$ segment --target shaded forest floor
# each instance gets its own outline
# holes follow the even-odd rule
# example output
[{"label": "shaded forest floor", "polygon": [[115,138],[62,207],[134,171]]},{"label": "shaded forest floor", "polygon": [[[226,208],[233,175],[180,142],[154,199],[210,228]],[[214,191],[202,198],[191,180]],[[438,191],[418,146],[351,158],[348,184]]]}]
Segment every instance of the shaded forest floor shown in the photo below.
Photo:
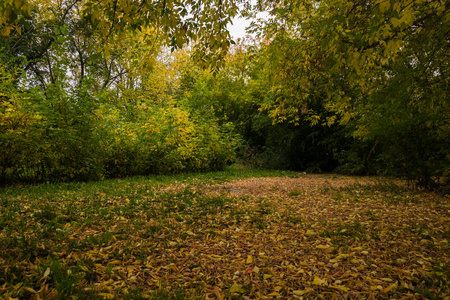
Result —
[{"label": "shaded forest floor", "polygon": [[0,191],[0,298],[39,299],[327,299],[442,299],[450,297],[450,211],[449,198],[430,193],[409,191],[399,182],[332,175],[310,175],[268,172],[235,176],[221,175],[177,177],[154,180],[143,178],[111,181],[101,183],[57,185]]}]

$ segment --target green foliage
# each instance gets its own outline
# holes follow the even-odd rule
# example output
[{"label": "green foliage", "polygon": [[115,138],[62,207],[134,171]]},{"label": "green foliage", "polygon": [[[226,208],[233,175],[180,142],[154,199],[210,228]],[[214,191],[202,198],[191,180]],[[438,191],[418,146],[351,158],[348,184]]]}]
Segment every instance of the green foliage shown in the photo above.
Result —
[{"label": "green foliage", "polygon": [[[449,177],[448,68],[448,5],[442,1],[377,1],[358,3],[335,0],[318,3],[311,1],[258,1],[256,7],[245,1],[222,1],[208,0],[200,5],[190,1],[145,2],[138,6],[126,1],[63,1],[56,3],[47,1],[16,1],[0,4],[0,28],[4,65],[0,71],[1,123],[0,141],[6,149],[1,155],[0,178],[4,180],[85,180],[141,174],[199,171],[219,169],[238,159],[252,166],[301,170],[310,172],[335,171],[350,174],[391,174],[407,178],[430,189]],[[268,39],[260,39],[253,45],[247,40],[232,46],[226,26],[241,8],[241,15],[250,16],[258,10],[268,10],[273,18],[251,26]],[[190,51],[173,51],[194,40]]]},{"label": "green foliage", "polygon": [[15,84],[21,75],[20,70],[10,65],[0,63],[0,145],[2,149],[0,153],[0,180],[2,181],[9,177],[17,177],[25,179],[30,172],[35,176],[39,176],[40,170],[39,158],[42,157],[40,152],[41,146],[38,140],[41,135],[41,132],[37,124],[41,118],[39,114],[33,111],[31,103],[32,99],[32,94],[19,88]]},{"label": "green foliage", "polygon": [[[172,99],[169,93],[173,85],[164,80],[148,83],[144,82],[141,88],[133,89],[118,85],[119,98],[110,92],[98,94],[95,80],[87,77],[77,86],[71,87],[66,83],[71,81],[66,73],[53,71],[53,77],[56,81],[45,86],[45,90],[38,89],[23,91],[17,87],[18,77],[12,72],[4,68],[2,72],[2,120],[1,140],[8,150],[3,152],[0,173],[2,181],[26,180],[39,181],[77,181],[96,180],[108,177],[119,177],[135,175],[160,174],[193,171],[220,170],[236,159],[236,150],[240,142],[230,123],[219,123],[214,116],[202,114],[202,109],[196,110],[190,107],[190,102],[182,98],[176,101]],[[152,72],[166,72],[167,67],[160,67]],[[60,62],[63,71],[65,62]]]},{"label": "green foliage", "polygon": [[388,173],[406,177],[429,189],[438,182],[440,177],[448,177],[449,161],[448,145],[449,141],[448,70],[448,31],[450,25],[445,1],[375,1],[364,3],[357,3],[334,0],[326,2],[302,1],[281,2],[270,11],[274,19],[268,20],[262,30],[272,38],[268,42],[262,44],[260,54],[266,61],[262,72],[264,81],[270,85],[262,106],[273,120],[280,122],[291,122],[303,127],[302,120],[306,120],[314,124],[341,124],[347,127],[337,140],[345,141],[345,147],[333,154],[338,160],[342,171],[352,173]]},{"label": "green foliage", "polygon": [[190,171],[201,171],[221,169],[230,162],[234,161],[235,150],[237,146],[237,141],[227,126],[220,126],[212,119],[199,119],[200,117],[190,116],[189,113],[180,108],[165,105],[161,107],[141,107],[140,114],[135,122],[128,122],[113,117],[102,129],[106,132],[114,123],[115,128],[103,138],[105,166],[109,177],[139,174],[160,174]]}]

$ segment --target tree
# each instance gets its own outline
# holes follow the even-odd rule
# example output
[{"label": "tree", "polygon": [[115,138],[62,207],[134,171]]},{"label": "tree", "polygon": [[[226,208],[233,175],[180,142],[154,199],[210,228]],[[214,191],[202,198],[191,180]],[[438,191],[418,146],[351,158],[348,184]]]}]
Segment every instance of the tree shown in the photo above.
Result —
[{"label": "tree", "polygon": [[[89,180],[128,175],[217,169],[234,160],[237,141],[228,124],[219,124],[214,118],[208,119],[191,111],[189,104],[185,99],[174,100],[173,95],[178,87],[176,60],[162,47],[171,41],[159,22],[139,20],[139,12],[126,6],[132,3],[117,1],[108,4],[76,0],[57,1],[33,1],[23,2],[29,11],[27,19],[20,15],[20,6],[14,6],[14,23],[3,23],[4,34],[0,38],[2,45],[1,77],[0,82],[2,93],[0,104],[0,143],[7,146],[10,151],[2,153],[0,175],[4,180]],[[163,20],[175,7],[172,3],[159,12]]]},{"label": "tree", "polygon": [[89,0],[62,0],[57,2],[37,0],[16,0],[2,3],[2,14],[0,14],[0,31],[2,36],[7,36],[15,30],[20,33],[23,25],[30,19],[34,19],[33,11],[45,6],[52,6],[63,7],[69,10],[73,7],[78,7],[80,16],[100,32],[103,38],[119,32],[131,30],[139,30],[143,28],[153,28],[160,32],[173,50],[194,41],[196,42],[196,54],[198,61],[218,68],[223,62],[220,58],[224,57],[231,43],[227,26],[233,17],[239,13],[239,4],[249,6],[250,0],[213,0],[195,1],[191,0],[175,1],[171,0],[157,1],[136,1],[114,0],[99,1]]},{"label": "tree", "polygon": [[[283,97],[276,97],[267,105],[275,119],[298,118],[302,112],[309,114],[312,122],[319,122],[320,116],[308,108],[310,101],[318,96],[322,98],[326,109],[335,113],[326,119],[327,123],[339,122],[353,127],[354,136],[373,142],[373,148],[381,146],[383,150],[379,158],[384,160],[384,167],[392,172],[407,176],[425,186],[432,186],[434,176],[448,176],[449,153],[445,144],[448,140],[449,86],[448,50],[450,41],[448,37],[449,27],[449,3],[444,1],[356,1],[331,0],[326,2],[304,1],[263,1],[264,8],[270,8],[274,18],[267,21],[263,29],[271,38],[266,46],[272,57],[273,65],[272,80],[274,89],[282,91]],[[394,155],[390,148],[398,143],[409,147],[397,147]],[[399,165],[396,160],[403,161]]]}]

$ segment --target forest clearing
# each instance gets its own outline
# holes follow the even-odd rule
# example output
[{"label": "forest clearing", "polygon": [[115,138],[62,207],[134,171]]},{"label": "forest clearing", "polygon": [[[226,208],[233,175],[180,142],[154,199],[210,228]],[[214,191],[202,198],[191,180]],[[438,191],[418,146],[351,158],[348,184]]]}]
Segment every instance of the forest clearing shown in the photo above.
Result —
[{"label": "forest clearing", "polygon": [[[449,205],[450,177],[450,2],[446,0],[373,0],[369,1],[311,0],[1,0],[0,5],[0,299],[416,299],[450,299],[450,209]],[[228,28],[236,20],[247,21],[246,36],[236,39]]]},{"label": "forest clearing", "polygon": [[187,175],[138,177],[92,183],[76,183],[20,187],[0,190],[0,225],[0,298],[7,299],[393,299],[449,299],[450,252],[449,237],[450,211],[448,196],[407,189],[403,182],[371,177],[351,177],[336,175],[314,175],[282,171],[261,171],[254,170]]}]

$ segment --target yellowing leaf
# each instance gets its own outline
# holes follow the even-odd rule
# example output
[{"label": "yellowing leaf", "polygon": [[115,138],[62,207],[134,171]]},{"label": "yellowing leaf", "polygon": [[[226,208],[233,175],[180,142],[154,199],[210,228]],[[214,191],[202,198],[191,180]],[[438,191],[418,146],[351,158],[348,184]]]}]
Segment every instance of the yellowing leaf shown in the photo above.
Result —
[{"label": "yellowing leaf", "polygon": [[382,291],[386,293],[391,291],[392,290],[396,289],[398,285],[397,286],[397,282],[396,282],[392,284],[382,290]]},{"label": "yellowing leaf", "polygon": [[23,284],[21,281],[20,283],[19,283],[14,286],[14,290],[16,290],[20,289]]},{"label": "yellowing leaf", "polygon": [[317,285],[323,285],[327,283],[326,281],[318,277],[314,277],[314,279],[312,283],[312,284]]},{"label": "yellowing leaf", "polygon": [[45,272],[44,273],[44,277],[45,277],[49,276],[50,272],[50,268],[47,268]]},{"label": "yellowing leaf", "polygon": [[104,298],[107,299],[113,299],[114,297],[114,295],[110,293],[101,293],[97,294]]},{"label": "yellowing leaf", "polygon": [[243,292],[242,287],[242,285],[236,284],[235,284],[230,288],[229,292],[230,290],[230,293],[241,293]]},{"label": "yellowing leaf", "polygon": [[256,265],[253,269],[253,272],[258,274],[260,270]]},{"label": "yellowing leaf", "polygon": [[383,12],[387,11],[390,7],[391,5],[390,0],[386,0],[388,1],[384,1],[380,3],[380,8],[381,12]]},{"label": "yellowing leaf", "polygon": [[382,290],[382,286],[380,285],[376,285],[378,286],[371,286],[370,289],[373,290],[378,290],[376,289]]},{"label": "yellowing leaf", "polygon": [[348,290],[350,289],[342,285],[332,285],[331,287],[335,288],[342,291],[346,292],[350,291]]},{"label": "yellowing leaf", "polygon": [[398,26],[402,23],[401,22],[400,20],[396,18],[392,18],[391,21],[392,25],[394,25],[394,27],[400,27]]},{"label": "yellowing leaf", "polygon": [[268,294],[268,296],[279,296],[281,295],[277,292],[273,292],[273,293]]},{"label": "yellowing leaf", "polygon": [[302,290],[295,290],[294,289],[293,294],[298,296],[302,296],[306,294],[311,292],[313,290],[309,288],[308,289]]},{"label": "yellowing leaf", "polygon": [[36,293],[38,292],[33,289],[34,288],[28,287],[24,287],[23,289],[31,293],[37,294]]},{"label": "yellowing leaf", "polygon": [[250,254],[247,258],[246,262],[247,264],[251,264],[253,261],[253,259],[251,255]]},{"label": "yellowing leaf", "polygon": [[0,35],[5,37],[8,36],[9,36],[11,28],[10,26],[5,26],[3,30],[0,33]]},{"label": "yellowing leaf", "polygon": [[332,246],[328,245],[317,245],[316,248],[321,249],[328,249]]}]

